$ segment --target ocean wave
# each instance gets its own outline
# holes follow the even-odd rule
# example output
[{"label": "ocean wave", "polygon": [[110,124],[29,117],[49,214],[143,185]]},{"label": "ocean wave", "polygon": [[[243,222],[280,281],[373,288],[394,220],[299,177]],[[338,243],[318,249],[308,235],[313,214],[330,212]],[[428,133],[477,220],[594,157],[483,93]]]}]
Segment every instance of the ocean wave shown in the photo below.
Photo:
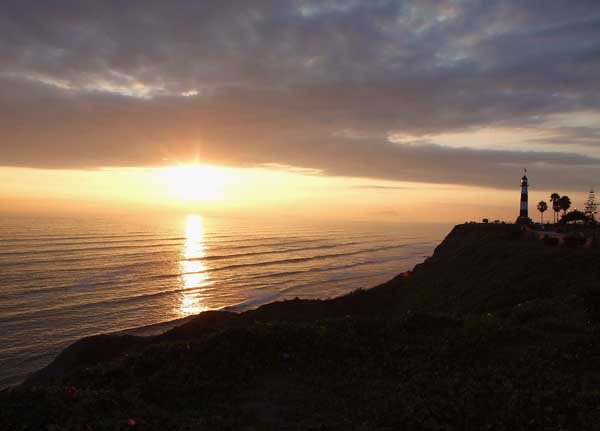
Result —
[{"label": "ocean wave", "polygon": [[365,253],[381,251],[403,248],[419,244],[418,243],[414,243],[412,244],[399,244],[387,246],[367,248],[343,253],[333,253],[302,257],[281,259],[277,260],[236,264],[216,268],[212,268],[200,271],[196,271],[183,273],[180,275],[187,275],[203,273],[208,273],[226,270],[243,268],[248,267],[257,267],[282,264],[307,262],[310,261],[322,259],[343,257],[356,255]]}]

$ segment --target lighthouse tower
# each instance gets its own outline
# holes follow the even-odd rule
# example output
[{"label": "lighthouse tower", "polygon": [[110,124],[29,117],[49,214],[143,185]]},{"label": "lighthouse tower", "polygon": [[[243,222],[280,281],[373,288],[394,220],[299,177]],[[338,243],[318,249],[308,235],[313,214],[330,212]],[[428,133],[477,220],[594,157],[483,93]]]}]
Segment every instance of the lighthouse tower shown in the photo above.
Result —
[{"label": "lighthouse tower", "polygon": [[521,185],[520,211],[519,216],[516,221],[517,224],[531,224],[532,222],[528,215],[528,179],[526,175],[526,168],[525,171],[525,175],[522,177],[520,185]]}]

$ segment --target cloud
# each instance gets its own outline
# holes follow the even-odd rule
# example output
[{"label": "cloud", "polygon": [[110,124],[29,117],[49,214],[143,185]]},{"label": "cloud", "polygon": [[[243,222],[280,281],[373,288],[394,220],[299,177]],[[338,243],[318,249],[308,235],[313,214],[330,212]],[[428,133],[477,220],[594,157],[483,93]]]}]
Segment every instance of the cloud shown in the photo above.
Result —
[{"label": "cloud", "polygon": [[600,146],[600,128],[585,126],[561,126],[557,127],[549,127],[545,130],[549,135],[535,140],[539,142],[544,143],[562,145],[560,146],[576,145],[593,148]]},{"label": "cloud", "polygon": [[[5,1],[0,22],[0,156],[1,165],[61,168],[158,165],[194,159],[240,166],[275,164],[317,170],[327,175],[509,187],[522,165],[537,173],[537,185],[583,187],[599,174],[600,161],[592,150],[599,144],[599,127],[548,124],[546,118],[581,111],[600,112],[600,90],[596,83],[600,68],[600,18],[595,1],[586,2],[488,1],[268,1],[142,2],[20,1]],[[425,136],[496,126],[511,128],[535,127],[549,132],[547,138],[530,141],[535,151],[481,150],[445,147],[420,139]],[[392,143],[386,138],[394,133],[410,137],[406,143]],[[571,142],[590,148],[590,152],[573,153]],[[555,150],[565,137],[563,152],[546,152],[544,145]]]}]

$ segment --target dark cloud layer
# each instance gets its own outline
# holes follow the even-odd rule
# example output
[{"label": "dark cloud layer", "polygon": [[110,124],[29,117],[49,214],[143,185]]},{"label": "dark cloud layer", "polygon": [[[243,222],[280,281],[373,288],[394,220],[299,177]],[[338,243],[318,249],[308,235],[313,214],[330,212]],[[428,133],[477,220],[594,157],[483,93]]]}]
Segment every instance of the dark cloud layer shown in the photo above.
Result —
[{"label": "dark cloud layer", "polygon": [[[198,156],[202,160],[242,166],[275,163],[318,169],[329,175],[350,175],[386,179],[512,187],[516,171],[526,165],[535,172],[540,186],[586,187],[600,172],[600,160],[591,156],[600,142],[600,129],[591,126],[561,125],[548,129],[548,138],[531,142],[537,151],[478,150],[419,143],[418,137],[488,127],[546,127],[548,115],[600,111],[600,7],[597,1],[342,1],[300,1],[262,0],[224,1],[32,2],[3,0],[0,18],[0,165],[46,167],[153,166]],[[413,137],[412,143],[391,143],[387,137],[394,133]],[[539,151],[542,145],[564,145],[564,152]],[[591,151],[574,155],[573,144]]]}]

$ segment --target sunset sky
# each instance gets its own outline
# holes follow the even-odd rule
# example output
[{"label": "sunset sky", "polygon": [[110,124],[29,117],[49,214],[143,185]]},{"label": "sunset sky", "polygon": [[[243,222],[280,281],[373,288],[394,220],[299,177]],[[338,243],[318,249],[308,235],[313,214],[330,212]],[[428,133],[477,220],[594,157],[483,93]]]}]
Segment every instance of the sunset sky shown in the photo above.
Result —
[{"label": "sunset sky", "polygon": [[530,213],[536,220],[535,203],[554,191],[570,195],[575,207],[581,207],[589,189],[600,180],[600,7],[597,1],[422,1],[283,0],[197,1],[3,1],[0,19],[0,211],[18,213],[57,213],[154,211],[192,211],[210,215],[292,215],[411,221],[461,221],[486,217],[513,220],[519,212],[519,180],[526,166],[530,180]]}]

